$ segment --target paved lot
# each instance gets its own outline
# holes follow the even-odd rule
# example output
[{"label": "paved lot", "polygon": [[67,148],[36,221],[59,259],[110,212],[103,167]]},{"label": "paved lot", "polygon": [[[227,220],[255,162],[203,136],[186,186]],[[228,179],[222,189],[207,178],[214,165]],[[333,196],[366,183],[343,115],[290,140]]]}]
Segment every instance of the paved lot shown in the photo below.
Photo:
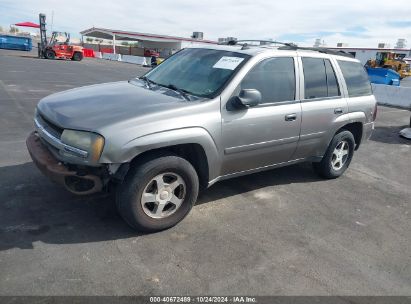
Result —
[{"label": "paved lot", "polygon": [[398,131],[409,122],[410,112],[391,108],[380,107],[376,129],[370,141],[357,152],[347,173],[341,179],[324,181],[316,177],[309,164],[299,165],[218,183],[203,193],[190,215],[175,228],[157,234],[137,235],[117,215],[110,196],[75,197],[53,184],[34,167],[25,148],[25,138],[32,129],[32,114],[38,99],[51,93],[86,84],[129,79],[144,72],[143,68],[128,64],[93,60],[79,62],[39,60],[15,52],[0,51],[0,295],[112,295],[165,294],[174,295],[191,294],[317,295],[411,295],[411,187],[411,142],[398,137]]}]

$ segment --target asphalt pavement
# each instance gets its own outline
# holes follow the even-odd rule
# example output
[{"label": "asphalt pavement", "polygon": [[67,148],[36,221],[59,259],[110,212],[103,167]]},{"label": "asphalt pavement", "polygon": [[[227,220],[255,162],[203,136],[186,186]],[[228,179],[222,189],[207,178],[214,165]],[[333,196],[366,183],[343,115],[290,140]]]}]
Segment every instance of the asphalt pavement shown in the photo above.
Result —
[{"label": "asphalt pavement", "polygon": [[186,219],[174,228],[155,234],[139,234],[129,228],[117,214],[111,197],[106,195],[79,197],[72,195],[43,176],[32,163],[25,146],[25,138],[33,128],[32,115],[39,99],[52,93],[90,84],[130,79],[145,72],[146,68],[130,64],[93,59],[86,59],[80,62],[37,59],[30,54],[0,50],[0,295],[292,295],[411,295],[411,141],[398,137],[398,131],[409,124],[410,111],[379,106],[375,131],[369,141],[361,146],[345,175],[335,180],[322,180],[313,173],[310,164],[302,164],[220,182],[203,192],[198,203]]}]

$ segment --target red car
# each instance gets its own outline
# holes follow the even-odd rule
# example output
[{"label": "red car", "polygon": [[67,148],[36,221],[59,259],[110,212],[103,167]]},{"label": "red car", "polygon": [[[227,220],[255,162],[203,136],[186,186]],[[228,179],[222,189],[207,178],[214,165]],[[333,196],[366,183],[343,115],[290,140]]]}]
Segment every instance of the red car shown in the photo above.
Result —
[{"label": "red car", "polygon": [[144,52],[144,57],[150,57],[154,56],[155,57],[159,57],[160,55],[159,53],[153,50],[147,49],[145,49]]}]

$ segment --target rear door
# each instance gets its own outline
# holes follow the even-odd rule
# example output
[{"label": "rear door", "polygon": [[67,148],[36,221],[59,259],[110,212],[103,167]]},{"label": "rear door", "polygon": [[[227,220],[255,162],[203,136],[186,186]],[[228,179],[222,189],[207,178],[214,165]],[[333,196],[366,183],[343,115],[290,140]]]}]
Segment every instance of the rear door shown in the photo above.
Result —
[{"label": "rear door", "polygon": [[301,129],[300,140],[294,158],[298,159],[316,156],[322,156],[326,149],[330,138],[339,127],[345,124],[347,115],[343,115],[348,112],[347,101],[342,94],[341,79],[338,73],[338,66],[331,56],[325,57],[316,57],[300,57],[299,62],[302,71],[301,76],[301,81],[302,85],[301,89],[303,97],[301,101],[302,113]]}]

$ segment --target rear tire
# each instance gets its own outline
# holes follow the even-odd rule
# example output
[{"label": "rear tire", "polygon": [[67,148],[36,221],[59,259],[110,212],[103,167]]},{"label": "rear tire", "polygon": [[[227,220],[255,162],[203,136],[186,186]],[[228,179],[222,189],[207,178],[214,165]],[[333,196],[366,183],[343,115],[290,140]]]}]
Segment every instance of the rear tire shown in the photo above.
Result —
[{"label": "rear tire", "polygon": [[[165,155],[148,160],[130,170],[122,183],[116,188],[116,202],[119,213],[130,226],[139,231],[148,232],[155,232],[170,228],[182,220],[189,212],[197,199],[199,188],[199,182],[197,174],[192,165],[187,161],[180,157],[172,155]],[[173,188],[177,183],[179,188]]]},{"label": "rear tire", "polygon": [[354,151],[355,145],[355,141],[354,137],[352,133],[346,130],[342,130],[342,131],[336,134],[332,140],[324,156],[321,161],[317,163],[313,163],[313,167],[316,172],[322,177],[329,179],[333,179],[338,177],[342,175],[348,167],[352,159]]},{"label": "rear tire", "polygon": [[55,54],[53,50],[46,50],[45,55],[46,58],[49,59],[55,59]]},{"label": "rear tire", "polygon": [[80,52],[75,52],[73,55],[72,60],[75,61],[81,61],[83,58],[83,54]]}]

